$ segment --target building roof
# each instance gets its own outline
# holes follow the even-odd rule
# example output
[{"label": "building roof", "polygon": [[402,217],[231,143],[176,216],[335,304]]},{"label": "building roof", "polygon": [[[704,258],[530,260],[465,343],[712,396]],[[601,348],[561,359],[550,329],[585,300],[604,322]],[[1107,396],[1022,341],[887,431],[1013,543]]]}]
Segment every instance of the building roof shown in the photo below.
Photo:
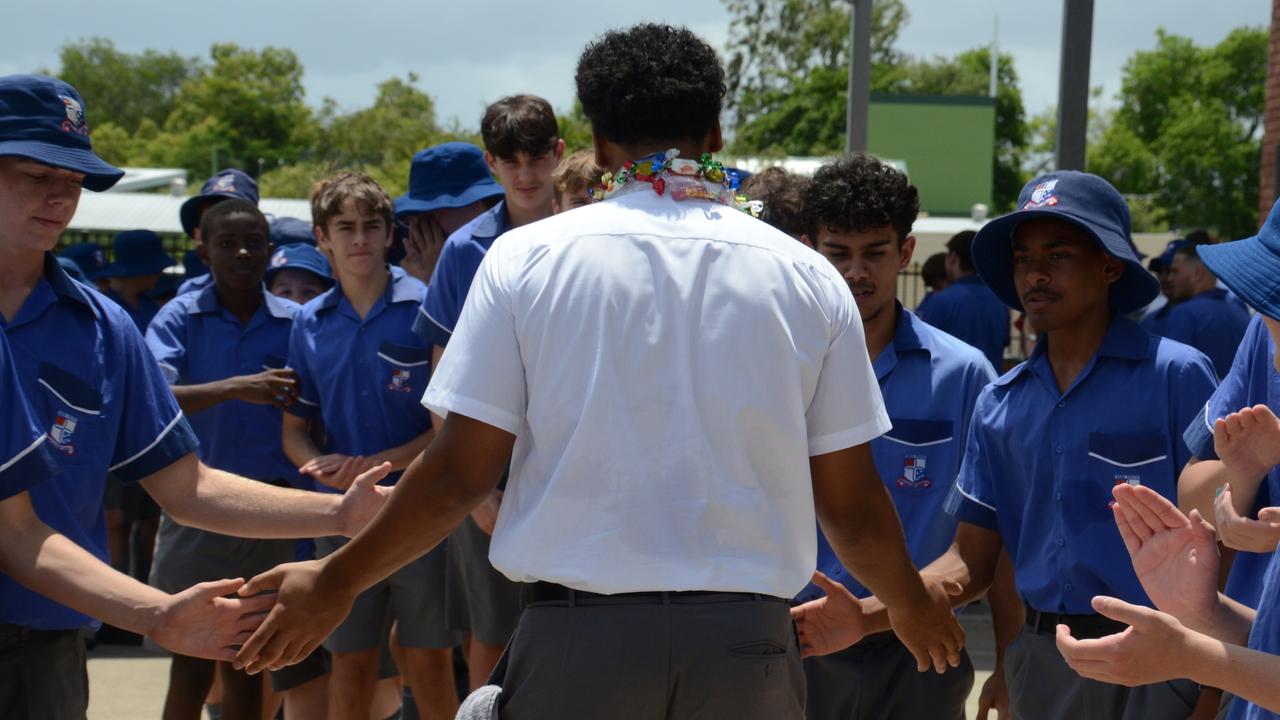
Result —
[{"label": "building roof", "polygon": [[[159,233],[183,234],[183,229],[179,219],[179,208],[189,198],[145,193],[105,193],[83,192],[68,229],[75,231],[106,231],[113,232],[132,229],[146,229]],[[308,222],[312,219],[308,200],[263,198],[258,205],[267,216],[297,218]]]}]

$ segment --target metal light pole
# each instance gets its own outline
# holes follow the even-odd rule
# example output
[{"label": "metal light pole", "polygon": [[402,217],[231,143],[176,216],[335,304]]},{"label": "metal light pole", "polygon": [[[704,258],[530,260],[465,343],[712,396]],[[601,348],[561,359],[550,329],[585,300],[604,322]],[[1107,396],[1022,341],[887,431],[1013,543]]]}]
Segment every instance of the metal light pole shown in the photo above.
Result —
[{"label": "metal light pole", "polygon": [[1063,29],[1061,55],[1056,156],[1056,169],[1085,170],[1086,139],[1093,10],[1093,0],[1064,0]]},{"label": "metal light pole", "polygon": [[871,50],[872,0],[848,0],[851,5],[851,51],[847,94],[848,98],[846,121],[846,153],[866,152],[867,148]]}]

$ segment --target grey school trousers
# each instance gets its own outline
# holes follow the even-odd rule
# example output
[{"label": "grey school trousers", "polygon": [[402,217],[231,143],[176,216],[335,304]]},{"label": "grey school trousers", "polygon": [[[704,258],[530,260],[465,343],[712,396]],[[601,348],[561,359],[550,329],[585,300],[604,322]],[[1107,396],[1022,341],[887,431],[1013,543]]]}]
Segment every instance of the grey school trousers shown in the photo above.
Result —
[{"label": "grey school trousers", "polygon": [[500,716],[503,720],[544,720],[551,717],[581,720],[802,720],[805,697],[804,676],[788,604],[780,599],[753,599],[748,595],[719,593],[642,601],[627,598],[578,600],[572,607],[568,602],[534,602],[525,608],[506,653],[491,682],[501,685]]}]

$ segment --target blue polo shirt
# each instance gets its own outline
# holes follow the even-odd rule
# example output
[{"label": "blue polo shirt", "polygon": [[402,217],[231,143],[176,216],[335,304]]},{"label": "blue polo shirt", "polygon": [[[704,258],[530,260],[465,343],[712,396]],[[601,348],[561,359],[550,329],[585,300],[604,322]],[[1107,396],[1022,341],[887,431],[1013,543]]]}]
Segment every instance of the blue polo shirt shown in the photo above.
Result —
[{"label": "blue polo shirt", "polygon": [[37,421],[22,390],[4,333],[0,333],[0,409],[6,421],[0,429],[0,500],[14,496],[49,478],[56,469],[55,459],[42,424]]},{"label": "blue polo shirt", "polygon": [[[1274,410],[1280,410],[1280,374],[1275,371],[1272,358],[1276,350],[1260,314],[1250,322],[1230,370],[1202,410],[1190,422],[1182,435],[1191,453],[1199,459],[1217,460],[1213,438],[1213,425],[1216,420],[1241,409],[1264,403]],[[1273,553],[1257,553],[1238,551],[1233,562],[1224,592],[1233,599],[1256,609],[1263,584]],[[1272,504],[1270,498],[1280,490],[1280,469],[1273,468],[1259,488],[1254,504],[1254,513]]]},{"label": "blue polo shirt", "polygon": [[[171,385],[197,385],[286,367],[292,318],[301,306],[263,291],[264,302],[245,326],[221,305],[214,286],[176,297],[161,309],[147,331],[146,340]],[[275,406],[229,400],[188,416],[200,444],[200,458],[209,466],[246,477],[266,481],[285,479],[299,485],[297,469],[284,453],[281,441],[282,411]]]},{"label": "blue polo shirt", "polygon": [[[430,376],[431,345],[410,331],[427,289],[421,282],[406,274],[390,272],[386,290],[362,320],[337,286],[311,300],[295,314],[289,345],[289,365],[300,377],[300,395],[288,412],[303,418],[322,418],[327,436],[324,452],[366,457],[403,444],[431,428],[430,414],[420,402]],[[400,474],[394,472],[383,484],[393,484]],[[338,492],[317,483],[317,490]]]},{"label": "blue polo shirt", "polygon": [[149,324],[161,307],[145,293],[138,295],[138,303],[136,308],[132,307],[113,291],[108,290],[106,296],[122,308],[135,325],[140,334],[145,332]]},{"label": "blue polo shirt", "polygon": [[456,231],[447,238],[427,289],[426,299],[422,304],[421,311],[412,326],[413,330],[430,345],[445,347],[456,326],[472,281],[481,262],[496,238],[511,228],[504,200],[499,202]]},{"label": "blue polo shirt", "polygon": [[1010,341],[1010,320],[1009,309],[977,275],[969,275],[957,279],[946,288],[934,294],[927,307],[921,310],[921,319],[983,352],[993,367],[998,369],[1003,366],[1004,351]]},{"label": "blue polo shirt", "polygon": [[[48,428],[51,448],[58,453],[60,467],[50,481],[31,487],[31,496],[37,515],[47,524],[107,563],[108,555],[102,497],[108,471],[124,482],[135,482],[168,466],[198,448],[195,435],[179,409],[159,367],[130,317],[117,305],[95,290],[70,280],[51,253],[46,255],[43,276],[13,319],[4,326],[22,386],[32,390],[28,397],[40,427]],[[42,629],[69,629],[93,623],[88,617],[23,588],[8,577],[0,576],[0,622]]]},{"label": "blue polo shirt", "polygon": [[[1259,600],[1258,611],[1247,642],[1248,648],[1271,654],[1280,654],[1280,564],[1274,556],[1266,568],[1262,592]],[[1237,697],[1233,700],[1227,717],[1231,720],[1280,720],[1280,714],[1263,709],[1253,703]]]},{"label": "blue polo shirt", "polygon": [[1140,325],[1143,329],[1152,334],[1163,336],[1165,335],[1165,328],[1169,314],[1176,305],[1167,302],[1156,310],[1148,314],[1140,320]]},{"label": "blue polo shirt", "polygon": [[[935,328],[898,306],[897,328],[892,342],[876,358],[874,367],[893,429],[870,443],[876,471],[889,489],[903,526],[910,556],[917,567],[923,567],[944,553],[954,539],[956,520],[942,509],[958,472],[973,405],[982,389],[996,377],[992,367],[980,351]],[[841,564],[822,533],[818,533],[818,569],[848,587],[857,597],[866,597],[870,594]],[[812,582],[796,599],[802,602],[822,596],[822,591]]]},{"label": "blue polo shirt", "polygon": [[1249,314],[1227,301],[1227,290],[1215,288],[1196,295],[1177,305],[1169,312],[1164,324],[1163,336],[1194,347],[1207,355],[1213,363],[1219,378],[1226,377],[1249,322]]},{"label": "blue polo shirt", "polygon": [[1112,486],[1122,482],[1145,485],[1175,501],[1177,477],[1190,456],[1180,432],[1199,411],[1217,383],[1209,360],[1192,348],[1148,334],[1127,318],[1115,316],[1096,355],[1065,393],[1060,393],[1046,352],[1053,335],[1039,343],[1029,359],[987,386],[977,401],[959,477],[948,506],[958,519],[998,532],[1013,562],[1019,592],[1032,607],[1042,611],[1090,615],[1092,596],[1103,594],[1146,606],[1150,604],[1136,577],[1110,508]]}]

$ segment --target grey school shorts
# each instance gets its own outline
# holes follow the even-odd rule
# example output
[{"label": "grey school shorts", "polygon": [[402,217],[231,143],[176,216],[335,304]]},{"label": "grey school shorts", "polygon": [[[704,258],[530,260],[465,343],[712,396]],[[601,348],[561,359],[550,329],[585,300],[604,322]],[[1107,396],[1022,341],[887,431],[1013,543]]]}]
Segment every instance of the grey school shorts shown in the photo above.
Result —
[{"label": "grey school shorts", "polygon": [[521,584],[511,581],[494,568],[489,560],[490,537],[468,516],[463,523],[451,534],[448,543],[448,617],[451,629],[471,632],[474,638],[485,645],[504,647],[514,631],[521,612]]},{"label": "grey school shorts", "polygon": [[167,513],[162,513],[155,554],[149,581],[151,585],[169,593],[180,592],[197,583],[239,577],[248,580],[279,565],[293,561],[293,541],[238,538],[182,525],[174,521]]},{"label": "grey school shorts", "polygon": [[[439,649],[455,647],[461,643],[461,634],[449,629],[446,607],[447,542],[408,564],[357,597],[349,615],[325,641],[324,646],[332,653],[363,652],[377,648],[385,641],[388,622],[396,623],[398,640],[401,647]],[[346,543],[347,538],[326,537],[316,539],[317,557],[326,557]]]}]

